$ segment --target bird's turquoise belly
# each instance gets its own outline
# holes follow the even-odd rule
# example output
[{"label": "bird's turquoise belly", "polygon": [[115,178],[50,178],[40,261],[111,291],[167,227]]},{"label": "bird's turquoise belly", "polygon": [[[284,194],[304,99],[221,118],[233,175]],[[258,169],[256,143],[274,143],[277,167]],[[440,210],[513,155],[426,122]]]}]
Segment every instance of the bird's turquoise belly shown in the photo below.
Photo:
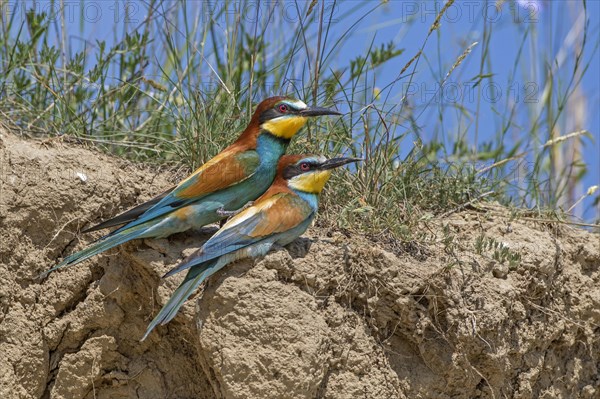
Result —
[{"label": "bird's turquoise belly", "polygon": [[214,201],[202,201],[201,203],[189,205],[183,209],[171,213],[158,222],[154,221],[147,222],[147,228],[140,236],[140,238],[147,238],[154,237],[163,238],[176,233],[185,231],[192,228],[198,228],[208,224],[214,223],[222,219],[215,211],[222,207],[222,203]]}]

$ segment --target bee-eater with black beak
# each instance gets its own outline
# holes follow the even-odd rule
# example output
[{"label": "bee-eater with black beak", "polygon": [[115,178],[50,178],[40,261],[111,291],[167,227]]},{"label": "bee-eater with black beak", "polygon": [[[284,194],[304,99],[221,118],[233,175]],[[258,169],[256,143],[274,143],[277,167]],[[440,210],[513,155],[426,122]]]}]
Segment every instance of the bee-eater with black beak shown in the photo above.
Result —
[{"label": "bee-eater with black beak", "polygon": [[291,139],[305,124],[308,118],[323,115],[340,115],[335,110],[318,107],[310,107],[301,101],[285,97],[273,97],[260,102],[249,124],[236,141],[198,169],[193,174],[171,189],[155,198],[116,217],[86,230],[91,231],[123,224],[125,225],[105,236],[85,249],[69,256],[45,274],[62,267],[76,264],[95,255],[133,239],[165,237],[194,227],[198,228],[218,221],[228,216],[227,212],[237,210],[262,195],[269,187],[275,178],[278,161],[285,152]]},{"label": "bee-eater with black beak", "polygon": [[281,158],[277,170],[277,176],[271,187],[249,207],[233,217],[197,251],[165,275],[165,277],[186,269],[190,269],[183,281],[150,324],[142,340],[159,324],[165,324],[174,317],[182,305],[204,280],[228,264],[236,260],[263,256],[275,245],[286,246],[306,231],[317,213],[319,195],[330,176],[333,169],[361,159],[353,158],[335,158],[327,160],[323,157],[307,155],[289,155]]}]

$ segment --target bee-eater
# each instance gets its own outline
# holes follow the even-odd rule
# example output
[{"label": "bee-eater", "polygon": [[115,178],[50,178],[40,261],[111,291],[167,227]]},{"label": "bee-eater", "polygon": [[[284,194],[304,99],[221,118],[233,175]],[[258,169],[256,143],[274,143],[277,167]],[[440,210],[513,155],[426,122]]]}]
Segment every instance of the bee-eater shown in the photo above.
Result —
[{"label": "bee-eater", "polygon": [[163,276],[165,277],[186,269],[190,269],[183,281],[150,324],[142,340],[159,324],[166,324],[175,316],[181,306],[204,280],[228,264],[238,259],[259,257],[264,255],[275,245],[287,245],[301,235],[309,227],[317,212],[319,195],[330,176],[333,168],[361,160],[356,158],[334,158],[328,160],[322,156],[300,155],[289,155],[281,158],[278,165],[276,178],[269,189],[249,207],[235,215],[196,252]]},{"label": "bee-eater", "polygon": [[103,237],[85,249],[69,256],[45,274],[61,267],[76,264],[90,257],[133,239],[165,237],[194,227],[198,228],[218,221],[230,215],[231,211],[237,210],[264,193],[275,179],[278,161],[285,152],[291,139],[305,124],[308,118],[323,115],[340,115],[335,110],[319,107],[310,107],[301,101],[285,97],[271,97],[261,102],[256,109],[249,124],[236,141],[199,168],[191,175],[176,186],[153,199],[126,212],[87,230],[91,231],[126,223],[125,225]]}]

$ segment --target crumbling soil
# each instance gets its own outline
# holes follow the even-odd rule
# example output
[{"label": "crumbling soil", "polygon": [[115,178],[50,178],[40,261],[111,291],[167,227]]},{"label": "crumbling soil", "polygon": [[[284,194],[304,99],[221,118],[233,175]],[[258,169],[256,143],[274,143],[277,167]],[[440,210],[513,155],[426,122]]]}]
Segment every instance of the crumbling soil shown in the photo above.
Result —
[{"label": "crumbling soil", "polygon": [[102,234],[78,235],[78,230],[111,216],[170,187],[170,177],[71,143],[28,140],[0,131],[0,398],[555,398],[600,398],[600,243],[598,235],[560,225],[511,219],[485,210],[464,211],[431,223],[431,240],[414,253],[394,254],[358,235],[348,236],[315,228],[287,247],[256,261],[248,260],[235,263],[210,279],[204,291],[188,302],[169,325],[157,328],[144,343],[139,341],[150,321],[183,276],[163,280],[159,277],[216,231],[214,227],[157,240],[136,241],[40,280],[38,275],[64,257]]}]

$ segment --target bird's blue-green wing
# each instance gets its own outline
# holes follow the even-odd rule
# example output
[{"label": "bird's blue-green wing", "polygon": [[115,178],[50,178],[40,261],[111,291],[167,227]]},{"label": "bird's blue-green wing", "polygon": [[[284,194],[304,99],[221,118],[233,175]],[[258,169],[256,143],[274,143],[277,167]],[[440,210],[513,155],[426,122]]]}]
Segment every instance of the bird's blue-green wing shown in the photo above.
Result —
[{"label": "bird's blue-green wing", "polygon": [[109,235],[111,235],[169,213],[199,200],[208,195],[239,183],[253,175],[260,161],[257,151],[249,150],[238,152],[235,147],[230,147],[210,160],[166,195],[137,218]]}]

